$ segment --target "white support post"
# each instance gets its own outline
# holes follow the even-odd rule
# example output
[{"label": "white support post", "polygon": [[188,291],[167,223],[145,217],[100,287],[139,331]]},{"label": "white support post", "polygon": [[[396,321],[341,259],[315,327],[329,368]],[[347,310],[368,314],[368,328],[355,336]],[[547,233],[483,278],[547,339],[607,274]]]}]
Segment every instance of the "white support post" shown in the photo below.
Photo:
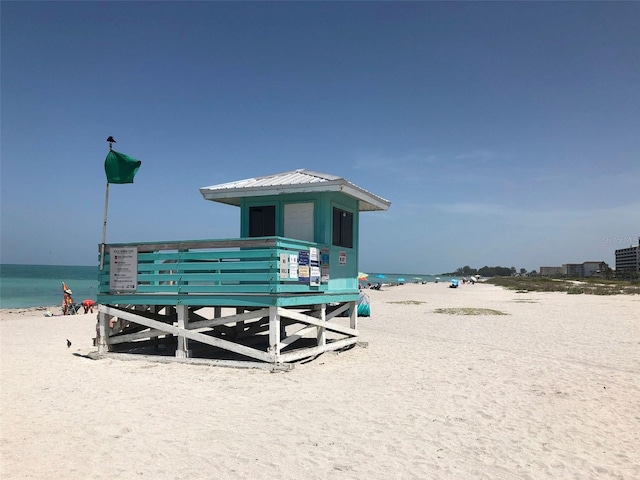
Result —
[{"label": "white support post", "polygon": [[357,311],[358,303],[356,302],[350,302],[350,327],[355,330],[357,330]]},{"label": "white support post", "polygon": [[[184,305],[176,305],[177,315],[177,324],[178,328],[185,330],[188,328],[188,306]],[[184,335],[179,335],[177,339],[178,342],[175,356],[179,358],[189,358],[188,344],[188,340]]]},{"label": "white support post", "polygon": [[[324,326],[317,326],[317,343],[318,347],[322,347],[326,346],[326,330]],[[326,303],[322,303],[320,307],[320,318],[319,318],[322,323],[326,322]]]},{"label": "white support post", "polygon": [[97,333],[98,337],[97,339],[98,353],[103,355],[109,351],[108,337],[109,333],[109,321],[112,316],[102,312],[103,311],[99,311],[98,318],[98,329]]},{"label": "white support post", "polygon": [[[159,350],[160,346],[160,338],[159,336],[155,336],[151,338],[151,341],[156,351]],[[158,306],[154,305],[149,305],[148,308],[149,313],[154,314],[158,312]]]},{"label": "white support post", "polygon": [[[245,326],[245,322],[243,321],[236,321],[233,334],[235,338],[241,338],[243,335]],[[236,311],[237,314],[241,314],[245,312],[245,309],[242,307],[238,307],[237,306]]]},{"label": "white support post", "polygon": [[278,308],[270,305],[269,310],[269,353],[274,362],[278,362],[280,355],[280,344],[281,338],[280,323],[280,317],[278,313]]}]

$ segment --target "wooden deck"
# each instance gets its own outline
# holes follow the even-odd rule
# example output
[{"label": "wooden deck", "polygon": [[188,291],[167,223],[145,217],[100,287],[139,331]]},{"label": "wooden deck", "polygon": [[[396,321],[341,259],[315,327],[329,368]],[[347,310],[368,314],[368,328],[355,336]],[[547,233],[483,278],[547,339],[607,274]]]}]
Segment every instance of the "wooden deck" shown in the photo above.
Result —
[{"label": "wooden deck", "polygon": [[279,237],[106,245],[104,266],[99,279],[97,344],[101,355],[138,353],[146,358],[172,358],[182,361],[192,358],[208,359],[214,364],[234,366],[260,366],[268,368],[285,368],[293,362],[318,355],[326,351],[347,348],[357,343],[357,288],[332,290],[327,277],[314,279],[301,275],[309,271],[294,263],[297,272],[282,261],[292,257],[308,259],[310,250],[316,252],[317,271],[328,272],[328,265],[321,265],[325,258],[317,254],[326,250],[321,245]]}]

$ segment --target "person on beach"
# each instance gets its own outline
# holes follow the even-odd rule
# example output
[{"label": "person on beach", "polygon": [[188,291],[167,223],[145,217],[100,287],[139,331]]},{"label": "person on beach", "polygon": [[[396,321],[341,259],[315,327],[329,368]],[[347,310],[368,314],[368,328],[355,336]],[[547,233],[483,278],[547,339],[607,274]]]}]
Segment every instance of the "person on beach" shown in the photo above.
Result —
[{"label": "person on beach", "polygon": [[69,315],[73,311],[74,307],[74,302],[72,296],[72,292],[63,281],[63,296],[62,305],[63,315]]},{"label": "person on beach", "polygon": [[67,289],[66,289],[62,295],[62,314],[65,315],[69,315],[73,309],[73,298],[71,295],[71,290]]},{"label": "person on beach", "polygon": [[94,301],[89,299],[85,299],[81,303],[84,309],[84,313],[87,314],[90,310],[90,313],[93,313],[93,307],[95,303]]}]

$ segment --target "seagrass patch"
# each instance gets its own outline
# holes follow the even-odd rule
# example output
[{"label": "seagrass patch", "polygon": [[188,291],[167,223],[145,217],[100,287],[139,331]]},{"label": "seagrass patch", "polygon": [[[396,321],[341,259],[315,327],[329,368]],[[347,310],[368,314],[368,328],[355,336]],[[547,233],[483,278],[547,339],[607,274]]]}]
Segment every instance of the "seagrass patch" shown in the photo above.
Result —
[{"label": "seagrass patch", "polygon": [[439,313],[453,315],[508,315],[507,313],[494,309],[462,307],[460,308],[439,308],[434,310],[435,313]]}]

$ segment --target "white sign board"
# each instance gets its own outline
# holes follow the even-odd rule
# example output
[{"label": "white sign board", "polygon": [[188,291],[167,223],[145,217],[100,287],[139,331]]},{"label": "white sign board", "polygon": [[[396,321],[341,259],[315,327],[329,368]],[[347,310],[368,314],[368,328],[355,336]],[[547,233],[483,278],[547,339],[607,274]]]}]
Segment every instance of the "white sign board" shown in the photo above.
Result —
[{"label": "white sign board", "polygon": [[294,279],[298,279],[298,256],[295,254],[290,254],[289,259],[289,278]]},{"label": "white sign board", "polygon": [[285,253],[281,253],[279,257],[279,278],[283,279],[284,278],[289,278],[289,255]]},{"label": "white sign board", "polygon": [[138,252],[137,247],[113,247],[109,249],[110,261],[110,280],[109,278],[110,293],[126,293],[135,292],[137,288],[138,278],[137,279],[138,272],[137,268],[138,264]]},{"label": "white sign board", "polygon": [[320,285],[321,277],[319,251],[316,247],[311,247],[309,252],[310,278],[310,285],[315,286]]}]

